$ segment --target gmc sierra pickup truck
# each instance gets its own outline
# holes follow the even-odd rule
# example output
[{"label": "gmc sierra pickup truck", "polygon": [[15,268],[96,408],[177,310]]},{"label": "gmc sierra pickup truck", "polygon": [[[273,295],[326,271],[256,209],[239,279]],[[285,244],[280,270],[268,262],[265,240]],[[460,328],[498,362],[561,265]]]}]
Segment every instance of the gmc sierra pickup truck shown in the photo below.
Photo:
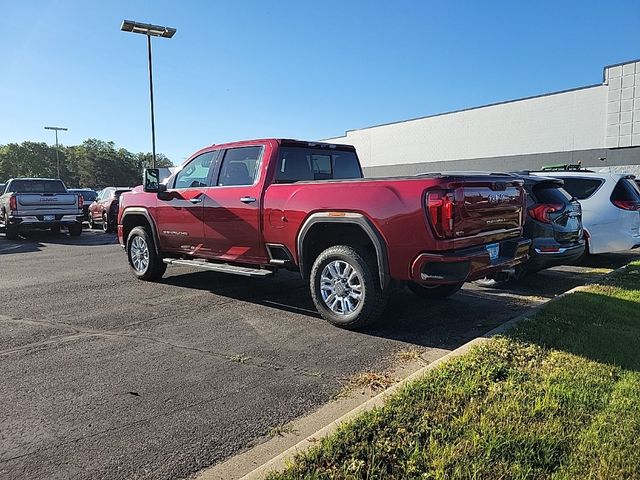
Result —
[{"label": "gmc sierra pickup truck", "polygon": [[79,236],[82,232],[83,210],[83,197],[78,194],[68,192],[63,182],[59,179],[27,178],[16,178],[8,181],[0,200],[0,229],[5,231],[6,239],[16,239],[20,231],[39,229],[50,229],[57,232],[62,228],[67,228],[71,236]]},{"label": "gmc sierra pickup truck", "polygon": [[405,285],[422,298],[448,297],[465,283],[526,261],[530,241],[522,238],[524,198],[523,181],[505,174],[459,174],[435,173],[406,178],[364,179],[355,149],[351,146],[278,139],[268,139],[209,146],[195,153],[163,184],[156,168],[144,171],[142,186],[122,195],[117,227],[119,240],[126,252],[132,272],[142,280],[160,279],[168,265],[183,265],[248,276],[266,276],[281,268],[298,271],[310,284],[311,296],[322,317],[336,326],[353,329],[366,325],[381,315],[391,290]]}]

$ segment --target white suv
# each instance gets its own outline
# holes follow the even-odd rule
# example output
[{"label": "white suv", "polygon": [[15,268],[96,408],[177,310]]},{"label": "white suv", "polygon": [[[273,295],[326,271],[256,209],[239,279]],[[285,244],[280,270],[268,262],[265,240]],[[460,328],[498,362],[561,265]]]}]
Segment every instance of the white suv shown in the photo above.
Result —
[{"label": "white suv", "polygon": [[536,172],[536,175],[548,176],[564,180],[563,188],[577,199],[582,206],[582,219],[589,253],[595,254],[628,250],[634,248],[640,247],[640,189],[634,180],[634,175],[603,172],[593,172],[586,170],[577,171],[550,171]]}]

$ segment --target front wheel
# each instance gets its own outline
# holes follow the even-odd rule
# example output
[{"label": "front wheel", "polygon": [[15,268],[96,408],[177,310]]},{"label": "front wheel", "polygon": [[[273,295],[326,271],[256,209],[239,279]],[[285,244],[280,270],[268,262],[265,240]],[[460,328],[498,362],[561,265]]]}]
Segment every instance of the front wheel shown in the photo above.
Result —
[{"label": "front wheel", "polygon": [[93,218],[92,213],[89,213],[88,224],[90,229],[96,229],[96,225]]},{"label": "front wheel", "polygon": [[341,245],[327,248],[316,259],[311,270],[310,283],[311,294],[317,309],[322,317],[335,326],[347,329],[358,329],[375,322],[383,313],[387,300],[387,292],[381,288],[376,269],[373,259],[369,261],[365,260],[366,256],[350,246]]},{"label": "front wheel", "polygon": [[413,293],[422,298],[427,299],[435,299],[444,298],[454,294],[462,288],[464,282],[452,284],[447,284],[432,286],[426,286],[412,282],[408,282],[408,287]]},{"label": "front wheel", "polygon": [[109,217],[106,212],[104,214],[103,212],[102,223],[102,227],[104,232],[107,233],[112,233],[114,230],[113,226],[110,221]]},{"label": "front wheel", "polygon": [[167,266],[156,252],[152,237],[144,227],[134,227],[131,231],[127,239],[126,250],[128,260],[131,268],[135,276],[140,279],[147,281],[156,280],[162,277],[166,270]]}]

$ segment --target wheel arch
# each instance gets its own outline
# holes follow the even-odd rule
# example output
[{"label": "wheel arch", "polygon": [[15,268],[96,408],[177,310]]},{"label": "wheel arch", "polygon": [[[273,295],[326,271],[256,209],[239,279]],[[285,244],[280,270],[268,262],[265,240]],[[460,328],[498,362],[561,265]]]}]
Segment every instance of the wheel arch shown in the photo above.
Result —
[{"label": "wheel arch", "polygon": [[[351,233],[361,232],[361,240],[366,238],[374,249],[380,285],[383,289],[390,283],[390,279],[387,250],[383,237],[369,219],[362,214],[349,212],[316,212],[309,216],[302,226],[298,234],[296,243],[299,269],[301,274],[305,280],[309,278],[316,252],[311,243],[313,237],[310,233],[318,231],[318,227],[326,226],[331,228],[334,233],[342,227],[346,227],[341,231],[351,230]],[[324,248],[341,243],[330,241]],[[343,243],[349,245],[349,240]]]},{"label": "wheel arch", "polygon": [[121,224],[123,228],[123,238],[125,245],[130,231],[137,226],[149,227],[154,243],[154,248],[157,254],[160,254],[159,236],[158,235],[156,225],[147,209],[142,207],[129,207],[124,210],[121,217]]}]

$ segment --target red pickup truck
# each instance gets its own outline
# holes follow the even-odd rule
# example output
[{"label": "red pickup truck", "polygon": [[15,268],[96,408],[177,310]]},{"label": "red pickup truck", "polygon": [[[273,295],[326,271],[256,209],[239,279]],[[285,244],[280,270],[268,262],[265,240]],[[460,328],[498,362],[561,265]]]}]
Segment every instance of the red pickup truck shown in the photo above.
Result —
[{"label": "red pickup truck", "polygon": [[265,139],[209,146],[195,153],[163,184],[156,168],[144,171],[144,185],[121,196],[117,233],[134,274],[142,280],[159,280],[168,265],[175,264],[248,276],[266,276],[281,268],[298,271],[309,281],[312,299],[323,318],[341,328],[359,328],[380,317],[391,289],[406,285],[417,295],[428,298],[445,297],[457,291],[464,283],[510,267],[527,259],[529,240],[521,238],[525,197],[522,181],[508,175],[473,173],[436,173],[404,178],[364,179],[356,151],[352,146],[279,139]]}]

